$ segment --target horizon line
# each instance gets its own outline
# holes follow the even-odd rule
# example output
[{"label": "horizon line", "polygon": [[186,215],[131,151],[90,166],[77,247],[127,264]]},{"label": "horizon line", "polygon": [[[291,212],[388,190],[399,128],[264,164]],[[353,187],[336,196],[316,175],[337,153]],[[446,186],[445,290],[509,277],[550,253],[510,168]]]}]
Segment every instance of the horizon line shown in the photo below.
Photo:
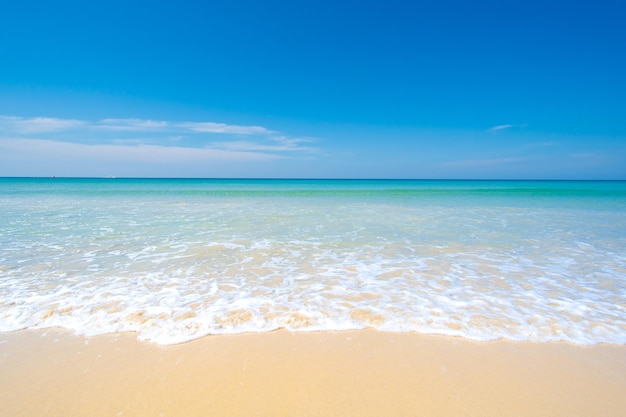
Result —
[{"label": "horizon line", "polygon": [[395,178],[391,177],[379,178],[335,177],[236,177],[144,177],[140,176],[134,177],[100,176],[0,176],[0,179],[91,179],[114,180],[249,180],[247,181],[258,180],[311,181],[534,181],[538,182],[545,181],[587,181],[591,182],[596,181],[626,181],[626,179],[596,179],[572,178],[568,179],[564,178],[536,178],[532,179],[518,178]]}]

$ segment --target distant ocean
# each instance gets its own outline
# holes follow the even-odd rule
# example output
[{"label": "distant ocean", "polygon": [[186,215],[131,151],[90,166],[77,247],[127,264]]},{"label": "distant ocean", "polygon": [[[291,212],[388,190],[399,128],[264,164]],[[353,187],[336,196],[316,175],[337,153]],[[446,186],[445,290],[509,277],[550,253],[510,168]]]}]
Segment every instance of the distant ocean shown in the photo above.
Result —
[{"label": "distant ocean", "polygon": [[373,328],[388,331],[453,335],[476,340],[508,339],[539,342],[563,340],[579,344],[613,343],[626,344],[626,181],[494,181],[106,179],[28,179],[0,178],[0,330],[37,329],[57,326],[88,335],[128,331],[137,332],[139,338],[161,344],[181,343],[210,334],[270,331],[281,328],[297,331],[310,331]]}]

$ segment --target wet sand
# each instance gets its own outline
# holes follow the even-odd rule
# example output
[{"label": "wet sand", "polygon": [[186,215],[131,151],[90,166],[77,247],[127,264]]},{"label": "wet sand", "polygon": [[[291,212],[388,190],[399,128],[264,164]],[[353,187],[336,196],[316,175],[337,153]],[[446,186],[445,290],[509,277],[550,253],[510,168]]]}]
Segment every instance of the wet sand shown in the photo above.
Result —
[{"label": "wet sand", "polygon": [[473,342],[457,338],[371,331],[292,333],[283,331],[261,334],[210,336],[182,345],[162,346],[137,341],[134,334],[119,334],[85,338],[55,328],[43,331],[24,331],[0,334],[0,416],[186,416],[377,416],[499,416],[626,416],[626,346],[605,345],[579,346],[562,343]]}]

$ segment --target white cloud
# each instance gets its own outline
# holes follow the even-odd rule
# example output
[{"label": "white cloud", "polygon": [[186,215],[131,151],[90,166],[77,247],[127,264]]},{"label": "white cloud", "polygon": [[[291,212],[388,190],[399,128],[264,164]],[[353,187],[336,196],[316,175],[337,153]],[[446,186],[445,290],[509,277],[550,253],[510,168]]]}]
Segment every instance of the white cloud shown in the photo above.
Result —
[{"label": "white cloud", "polygon": [[300,143],[308,143],[315,142],[316,140],[312,138],[303,138],[293,137],[281,136],[277,136],[272,138],[275,141],[283,144],[286,146],[294,146]]},{"label": "white cloud", "polygon": [[195,132],[216,133],[243,134],[241,135],[269,135],[275,133],[275,132],[260,126],[251,126],[229,125],[221,123],[207,122],[184,122],[176,124],[176,126],[183,129],[187,129]]},{"label": "white cloud", "polygon": [[488,130],[493,132],[510,128],[514,126],[515,125],[509,124],[505,124],[503,125],[499,125],[491,127],[491,128]]},{"label": "white cloud", "polygon": [[242,140],[234,141],[229,141],[213,142],[210,146],[220,149],[227,149],[241,151],[255,151],[278,152],[317,152],[318,150],[312,147],[300,146],[299,143],[310,142],[314,141],[311,139],[280,137],[272,137],[268,143],[262,143],[251,141]]},{"label": "white cloud", "polygon": [[166,121],[159,121],[139,119],[134,119],[104,119],[93,124],[92,127],[99,129],[118,131],[142,131],[146,132],[161,131],[165,130],[169,127],[170,123]]},{"label": "white cloud", "polygon": [[527,124],[504,124],[502,125],[493,126],[487,130],[494,133],[496,132],[509,129],[518,128],[522,128],[527,127]]},{"label": "white cloud", "polygon": [[9,116],[0,116],[0,176],[41,176],[52,175],[75,176],[202,176],[237,176],[272,175],[290,165],[289,159],[306,159],[320,152],[315,148],[306,145],[314,139],[294,137],[260,126],[233,125],[213,122],[185,122],[131,118],[107,118],[96,121],[43,117],[29,118]]},{"label": "white cloud", "polygon": [[87,123],[81,120],[44,117],[24,118],[11,116],[0,116],[0,127],[11,132],[19,134],[30,134],[63,131],[84,127]]},{"label": "white cloud", "polygon": [[[24,139],[55,140],[60,142],[107,145],[155,145],[160,145],[171,150],[169,145],[178,144],[181,149],[196,150],[210,150],[215,153],[220,150],[228,154],[236,152],[275,155],[285,152],[318,152],[315,148],[300,145],[313,139],[290,137],[261,126],[234,125],[212,122],[184,122],[131,118],[107,118],[95,121],[42,117],[28,118],[9,116],[0,116],[0,137],[23,137]],[[214,141],[215,135],[220,136],[226,140]],[[63,133],[63,138],[59,137],[58,133]]]},{"label": "white cloud", "polygon": [[134,146],[119,144],[88,144],[72,143],[49,140],[16,138],[18,139],[0,139],[0,148],[2,159],[27,160],[31,161],[56,159],[69,162],[76,161],[94,160],[100,162],[126,162],[179,163],[216,160],[225,161],[264,161],[280,158],[280,156],[266,153],[242,151],[233,151],[209,148],[198,148],[172,147],[142,144]]},{"label": "white cloud", "polygon": [[131,118],[122,119],[108,118],[94,122],[82,120],[42,117],[26,118],[11,116],[0,116],[0,126],[16,134],[41,133],[74,129],[79,127],[88,130],[132,131],[137,132],[182,132],[234,134],[256,136],[268,136],[278,133],[261,126],[231,125],[223,123],[209,122],[180,122]]}]

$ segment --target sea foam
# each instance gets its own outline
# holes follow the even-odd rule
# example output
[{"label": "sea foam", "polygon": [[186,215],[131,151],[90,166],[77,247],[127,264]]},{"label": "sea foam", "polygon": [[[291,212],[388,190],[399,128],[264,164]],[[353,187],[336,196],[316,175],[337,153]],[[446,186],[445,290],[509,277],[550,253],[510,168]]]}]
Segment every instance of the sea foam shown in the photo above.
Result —
[{"label": "sea foam", "polygon": [[626,185],[622,183],[545,183],[329,182],[250,181],[246,182],[130,180],[65,180],[59,183],[4,179],[0,193],[0,331],[58,326],[89,335],[127,331],[137,332],[139,338],[162,344],[180,343],[210,334],[271,331],[282,327],[294,331],[308,331],[374,328],[387,331],[444,334],[485,341],[502,338],[540,342],[562,340],[580,344],[626,343]]}]

